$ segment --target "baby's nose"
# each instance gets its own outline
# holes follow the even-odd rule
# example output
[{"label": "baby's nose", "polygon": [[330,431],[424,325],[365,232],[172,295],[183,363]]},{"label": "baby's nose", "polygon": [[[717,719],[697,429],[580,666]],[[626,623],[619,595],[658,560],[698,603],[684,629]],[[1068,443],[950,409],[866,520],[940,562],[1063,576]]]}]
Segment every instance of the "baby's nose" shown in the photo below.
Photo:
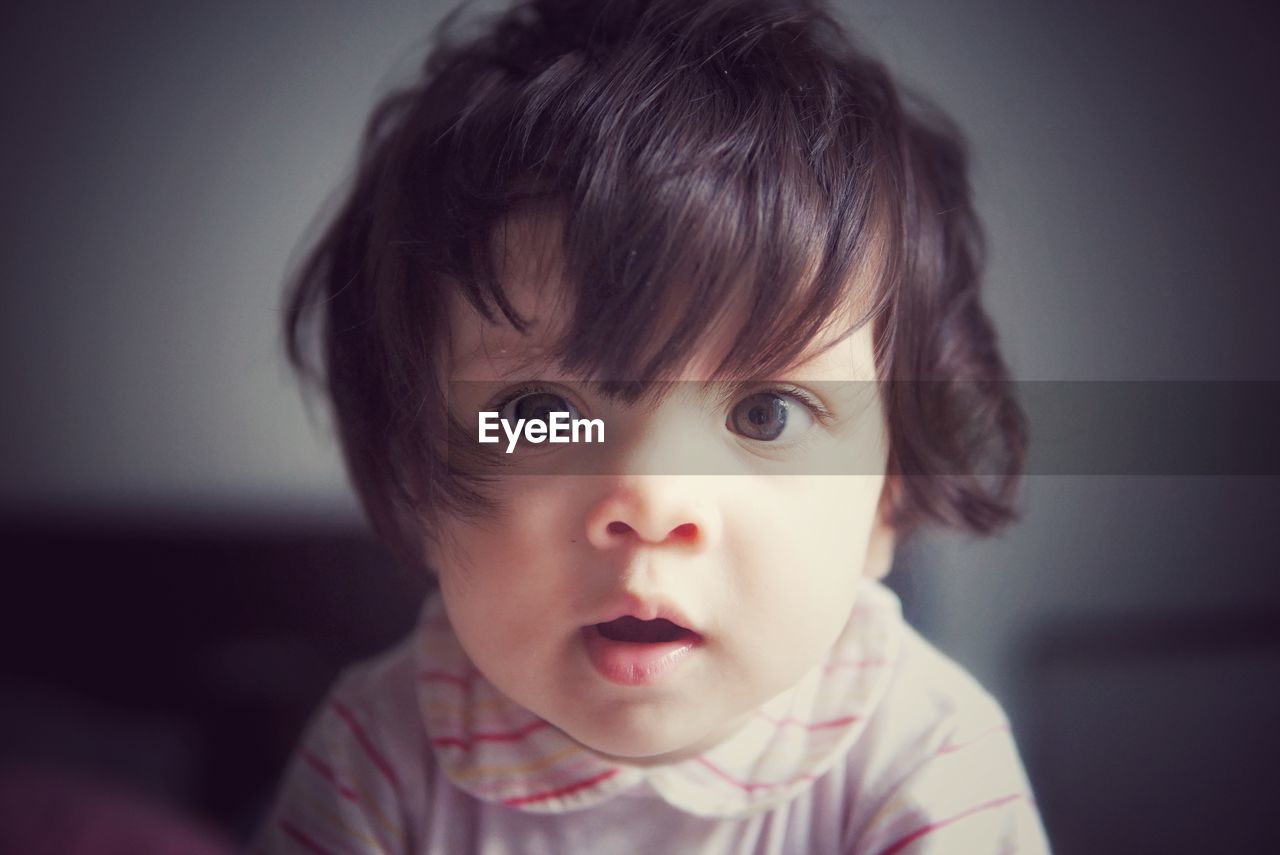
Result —
[{"label": "baby's nose", "polygon": [[[683,523],[672,529],[662,540],[689,541],[697,539],[701,533],[699,526],[694,523]],[[638,538],[649,539],[642,533],[636,531],[629,523],[618,520],[609,523],[606,529],[608,536],[624,537],[634,532]]]},{"label": "baby's nose", "polygon": [[607,549],[629,544],[668,545],[705,549],[718,542],[722,521],[707,490],[698,490],[691,482],[697,479],[690,477],[644,475],[615,478],[606,494],[593,507],[587,519],[587,538],[596,548]]}]

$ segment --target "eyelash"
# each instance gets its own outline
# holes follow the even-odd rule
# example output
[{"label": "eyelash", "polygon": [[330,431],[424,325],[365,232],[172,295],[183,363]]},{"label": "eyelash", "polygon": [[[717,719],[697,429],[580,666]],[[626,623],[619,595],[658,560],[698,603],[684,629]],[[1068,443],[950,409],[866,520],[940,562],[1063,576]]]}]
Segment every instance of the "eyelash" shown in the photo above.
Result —
[{"label": "eyelash", "polygon": [[[825,426],[831,424],[835,417],[828,407],[807,390],[788,384],[752,388],[744,386],[733,389],[730,394],[722,398],[720,405],[723,407],[731,402],[736,403],[750,395],[769,393],[798,400],[818,422]],[[526,395],[541,393],[565,396],[554,388],[533,384],[525,384],[510,390],[488,405],[487,409],[501,412],[509,404]]]},{"label": "eyelash", "polygon": [[811,415],[821,424],[825,426],[830,424],[835,418],[834,413],[809,391],[789,384],[769,385],[747,390],[735,390],[726,402],[731,399],[735,402],[740,401],[744,395],[765,394],[772,394],[782,397],[789,397],[797,400],[808,409]]}]

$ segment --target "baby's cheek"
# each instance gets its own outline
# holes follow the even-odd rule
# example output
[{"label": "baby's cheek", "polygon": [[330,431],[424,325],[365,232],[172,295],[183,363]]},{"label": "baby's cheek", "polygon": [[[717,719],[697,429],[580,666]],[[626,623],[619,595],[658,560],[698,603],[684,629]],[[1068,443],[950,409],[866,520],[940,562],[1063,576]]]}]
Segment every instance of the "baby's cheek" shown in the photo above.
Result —
[{"label": "baby's cheek", "polygon": [[879,497],[883,484],[883,475],[843,475],[824,478],[823,517],[829,521],[838,520],[848,534],[861,534],[869,531],[876,518]]},{"label": "baby's cheek", "polygon": [[882,476],[817,476],[809,478],[788,508],[787,528],[798,569],[809,590],[820,590],[830,597],[834,608],[839,608],[844,599],[852,595],[876,516]]},{"label": "baby's cheek", "polygon": [[504,513],[511,522],[518,525],[549,522],[557,513],[562,513],[563,505],[582,490],[573,476],[548,474],[518,474],[505,477],[497,487],[503,497]]}]

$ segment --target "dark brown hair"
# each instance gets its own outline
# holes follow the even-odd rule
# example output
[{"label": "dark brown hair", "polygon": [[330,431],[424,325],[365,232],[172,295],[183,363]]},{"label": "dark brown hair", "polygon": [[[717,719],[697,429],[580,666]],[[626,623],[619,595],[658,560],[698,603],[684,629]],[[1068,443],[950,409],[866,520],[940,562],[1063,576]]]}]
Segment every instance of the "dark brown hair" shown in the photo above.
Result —
[{"label": "dark brown hair", "polygon": [[[458,12],[446,22],[417,82],[384,98],[369,122],[357,173],[341,208],[297,273],[287,298],[286,332],[290,361],[329,392],[351,480],[377,533],[415,567],[434,514],[479,512],[485,503],[472,478],[448,457],[449,415],[437,370],[452,297],[462,298],[488,320],[526,329],[503,289],[493,255],[494,231],[517,211],[555,211],[571,316],[557,350],[565,370],[641,382],[668,377],[688,360],[732,298],[750,309],[715,377],[771,377],[794,361],[842,308],[853,304],[850,282],[867,281],[854,326],[874,322],[875,357],[889,422],[890,454],[884,512],[901,535],[928,521],[986,534],[1015,518],[1011,502],[1025,447],[1025,424],[978,296],[981,236],[967,184],[965,155],[954,128],[937,112],[907,108],[883,66],[859,52],[829,13],[811,0],[536,0],[520,3],[465,37],[457,35]],[[620,381],[611,391],[623,397],[636,387]]]}]

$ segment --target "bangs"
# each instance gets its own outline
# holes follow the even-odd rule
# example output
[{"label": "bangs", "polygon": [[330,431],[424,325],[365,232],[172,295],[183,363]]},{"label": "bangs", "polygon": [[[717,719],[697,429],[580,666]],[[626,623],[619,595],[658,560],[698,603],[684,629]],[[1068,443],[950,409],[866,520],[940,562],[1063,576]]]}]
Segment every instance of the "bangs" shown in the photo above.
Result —
[{"label": "bangs", "polygon": [[[560,55],[506,99],[479,105],[452,129],[451,160],[464,168],[454,171],[445,198],[485,200],[475,211],[455,256],[473,263],[454,278],[465,299],[493,321],[500,315],[521,333],[527,328],[502,280],[530,265],[547,270],[522,247],[512,258],[494,212],[551,218],[556,225],[564,319],[552,348],[566,373],[604,377],[606,390],[625,397],[653,381],[671,379],[712,341],[721,342],[711,380],[737,380],[778,375],[837,325],[831,344],[881,313],[888,299],[885,241],[891,237],[893,195],[877,167],[892,158],[875,124],[877,92],[848,84],[832,64],[779,59],[799,24],[779,11],[771,21],[754,9],[751,27],[733,19],[739,7],[715,4],[689,12],[673,56],[672,18],[648,17],[620,43],[611,44],[606,13],[595,48]],[[807,38],[822,38],[825,19],[804,21]],[[466,156],[487,149],[489,158]]]}]

